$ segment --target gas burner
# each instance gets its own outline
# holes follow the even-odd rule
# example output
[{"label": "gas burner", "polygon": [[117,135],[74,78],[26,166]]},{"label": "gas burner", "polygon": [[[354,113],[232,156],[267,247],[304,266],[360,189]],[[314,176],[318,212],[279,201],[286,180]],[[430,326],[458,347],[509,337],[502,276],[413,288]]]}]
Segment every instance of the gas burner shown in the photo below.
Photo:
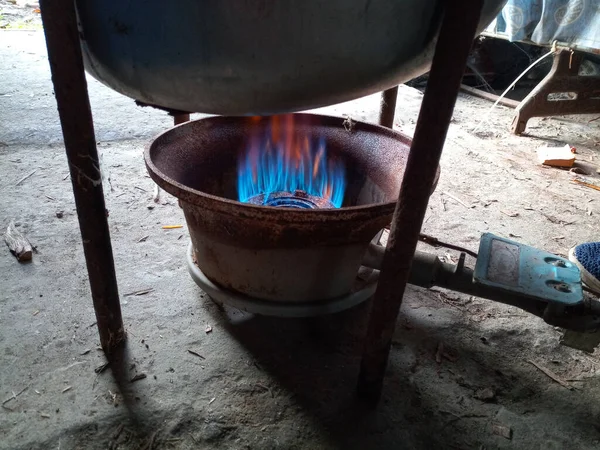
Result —
[{"label": "gas burner", "polygon": [[[310,315],[335,310],[330,302],[343,309],[369,297],[353,290],[362,259],[373,237],[391,222],[407,159],[411,139],[398,132],[367,123],[355,122],[351,133],[345,129],[343,118],[294,113],[293,117],[234,117],[214,116],[186,123],[167,131],[153,141],[146,150],[146,163],[150,174],[165,190],[179,198],[188,224],[198,270],[194,278],[203,289],[224,303],[236,304],[259,313],[252,305],[260,301],[269,303],[260,313],[279,314],[301,314],[282,307],[302,305],[303,314]],[[205,279],[219,288],[218,293]],[[312,302],[316,308],[304,308]]]},{"label": "gas burner", "polygon": [[330,209],[335,207],[330,201],[324,198],[307,194],[305,191],[297,190],[293,193],[287,192],[275,192],[267,195],[261,194],[255,196],[248,199],[246,203],[262,206],[266,206],[301,209]]}]

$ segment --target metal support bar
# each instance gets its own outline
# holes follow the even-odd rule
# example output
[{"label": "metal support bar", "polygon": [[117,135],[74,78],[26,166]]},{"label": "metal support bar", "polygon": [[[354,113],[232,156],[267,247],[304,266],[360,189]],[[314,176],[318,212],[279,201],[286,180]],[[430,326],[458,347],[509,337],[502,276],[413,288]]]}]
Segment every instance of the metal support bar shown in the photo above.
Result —
[{"label": "metal support bar", "polygon": [[190,120],[190,114],[188,113],[185,113],[181,114],[177,114],[173,116],[174,118],[174,124],[175,126],[186,122]]},{"label": "metal support bar", "polygon": [[69,167],[93,301],[102,348],[108,354],[125,339],[107,217],[108,213],[105,206],[99,162],[77,26],[74,0],[41,0],[40,5],[51,72]]},{"label": "metal support bar", "polygon": [[389,89],[382,92],[382,96],[381,100],[379,118],[379,125],[381,125],[391,129],[393,128],[395,112],[397,100],[398,90],[398,86]]},{"label": "metal support bar", "polygon": [[379,283],[373,300],[358,383],[358,395],[373,405],[379,402],[395,325],[407,282],[412,261],[436,172],[469,52],[475,35],[483,0],[452,0],[447,2],[433,61],[402,183],[392,223]]}]

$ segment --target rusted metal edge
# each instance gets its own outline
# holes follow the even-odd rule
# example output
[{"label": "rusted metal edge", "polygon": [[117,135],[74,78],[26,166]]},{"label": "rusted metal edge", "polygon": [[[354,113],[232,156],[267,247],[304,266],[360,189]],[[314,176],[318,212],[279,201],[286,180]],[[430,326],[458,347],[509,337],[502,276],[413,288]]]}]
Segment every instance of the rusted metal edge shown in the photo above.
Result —
[{"label": "rusted metal edge", "polygon": [[[150,177],[163,189],[174,196],[194,205],[241,217],[249,217],[253,218],[260,216],[267,220],[278,222],[282,220],[281,208],[248,204],[241,205],[238,201],[206,193],[189,187],[170,177],[154,163],[154,159],[157,146],[160,141],[172,139],[173,128],[160,134],[150,143],[146,147],[144,154],[145,163]],[[375,209],[378,210],[377,214],[390,213],[394,211],[395,201],[383,203],[346,207],[328,210],[294,210],[286,211],[286,215],[298,223],[321,222],[325,216],[330,220],[337,220],[344,221],[359,214],[366,213]],[[211,128],[217,129],[222,125],[229,125],[233,121],[240,120],[240,117],[220,116],[214,116],[192,121],[180,127],[181,133],[192,133],[195,127],[202,123],[209,124]],[[363,130],[395,139],[400,139],[406,144],[410,145],[410,139],[398,132],[375,124],[355,122],[352,133],[357,133]],[[296,115],[318,117],[320,121],[332,126],[334,124],[343,130],[343,118],[323,115],[297,113]],[[437,169],[435,182],[439,177],[439,168]],[[231,208],[236,208],[234,213]]]}]

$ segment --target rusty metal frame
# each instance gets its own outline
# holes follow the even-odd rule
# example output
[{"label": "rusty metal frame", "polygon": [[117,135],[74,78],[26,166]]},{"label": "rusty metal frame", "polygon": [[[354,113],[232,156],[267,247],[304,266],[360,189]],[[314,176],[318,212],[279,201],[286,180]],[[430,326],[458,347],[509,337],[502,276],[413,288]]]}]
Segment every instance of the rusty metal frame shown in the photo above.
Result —
[{"label": "rusty metal frame", "polygon": [[49,60],[72,183],[90,285],[101,345],[105,353],[109,354],[125,340],[116,276],[103,190],[92,117],[79,39],[74,0],[41,0],[40,5]]},{"label": "rusty metal frame", "polygon": [[397,100],[398,90],[398,86],[396,86],[382,92],[379,116],[379,124],[388,128],[394,129],[393,128]]},{"label": "rusty metal frame", "polygon": [[[579,70],[584,59],[584,53],[564,48],[558,50],[554,55],[553,65],[550,72],[525,98],[518,106],[511,126],[511,131],[518,136],[525,131],[528,120],[533,117],[545,117],[572,114],[592,114],[600,112],[600,76],[579,76]],[[548,95],[555,93],[566,93],[576,93],[576,98],[560,100],[549,100]]]},{"label": "rusty metal frame", "polygon": [[476,30],[484,0],[452,0],[447,2],[439,36],[405,172],[393,218],[378,285],[373,299],[357,388],[359,396],[372,405],[377,404],[381,394],[392,338],[420,232],[441,154],[470,49],[476,34]]}]

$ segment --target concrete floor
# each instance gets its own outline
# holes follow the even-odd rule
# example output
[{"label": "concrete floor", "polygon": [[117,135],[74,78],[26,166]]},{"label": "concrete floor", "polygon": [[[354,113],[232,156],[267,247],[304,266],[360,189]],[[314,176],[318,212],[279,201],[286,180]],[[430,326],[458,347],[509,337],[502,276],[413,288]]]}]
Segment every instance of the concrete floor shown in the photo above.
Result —
[{"label": "concrete floor", "polygon": [[[458,294],[414,288],[408,290],[398,322],[382,401],[376,412],[363,408],[354,396],[368,304],[332,316],[303,320],[286,320],[253,316],[230,309],[224,314],[196,286],[187,273],[184,256],[188,240],[187,229],[163,230],[161,226],[186,223],[175,199],[166,195],[159,206],[152,202],[153,184],[143,167],[142,150],[152,137],[171,125],[167,114],[141,107],[90,79],[89,85],[96,130],[106,178],[107,205],[128,340],[125,363],[96,374],[95,370],[105,362],[98,340],[42,32],[1,31],[0,36],[0,223],[4,228],[12,218],[38,249],[31,264],[19,264],[6,248],[0,254],[0,401],[7,400],[0,410],[0,449],[201,448],[297,449],[334,448],[585,449],[600,446],[600,359],[559,345],[560,331],[517,309]],[[430,205],[423,232],[476,250],[480,233],[489,231],[563,255],[576,242],[599,239],[600,192],[575,185],[570,172],[539,167],[534,150],[542,144],[575,146],[584,167],[595,170],[600,160],[600,121],[588,123],[589,117],[531,120],[527,136],[515,137],[507,132],[513,112],[498,107],[477,133],[472,131],[491,106],[486,101],[460,96],[442,160],[442,177]],[[401,86],[395,128],[412,134],[422,93]],[[375,121],[379,99],[373,96],[322,110],[333,115],[349,114],[355,120]],[[534,368],[529,359],[553,371],[575,388],[568,390]],[[498,426],[511,428],[511,439],[494,434]],[[438,363],[435,356],[441,342],[447,355]],[[446,258],[458,256],[453,252],[430,249]],[[131,384],[130,379],[142,372],[148,377]],[[581,177],[599,184],[600,175]],[[151,289],[145,296],[126,294]],[[32,175],[16,187],[18,180],[35,170]]]}]

